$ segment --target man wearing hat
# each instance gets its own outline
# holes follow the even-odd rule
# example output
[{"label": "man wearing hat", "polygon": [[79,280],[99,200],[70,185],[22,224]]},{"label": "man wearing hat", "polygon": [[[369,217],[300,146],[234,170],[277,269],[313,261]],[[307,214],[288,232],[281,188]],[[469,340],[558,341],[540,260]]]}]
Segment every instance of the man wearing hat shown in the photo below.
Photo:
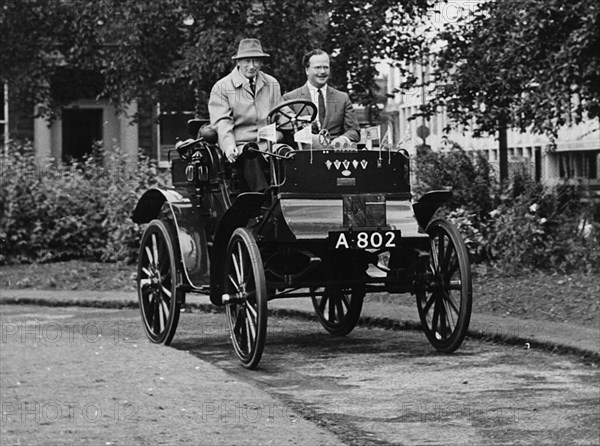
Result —
[{"label": "man wearing hat", "polygon": [[[261,71],[264,59],[270,55],[263,52],[261,42],[257,39],[242,39],[239,44],[238,53],[231,58],[236,61],[236,66],[231,73],[216,82],[211,91],[208,106],[211,123],[217,129],[219,146],[229,161],[234,162],[240,154],[244,144],[250,142],[256,142],[262,150],[266,149],[266,141],[257,141],[258,129],[267,125],[267,116],[271,109],[278,105],[283,101],[279,82],[273,77]],[[252,191],[262,191],[268,186],[264,173],[264,158],[259,156],[251,159],[244,159],[243,172],[248,188]]]}]

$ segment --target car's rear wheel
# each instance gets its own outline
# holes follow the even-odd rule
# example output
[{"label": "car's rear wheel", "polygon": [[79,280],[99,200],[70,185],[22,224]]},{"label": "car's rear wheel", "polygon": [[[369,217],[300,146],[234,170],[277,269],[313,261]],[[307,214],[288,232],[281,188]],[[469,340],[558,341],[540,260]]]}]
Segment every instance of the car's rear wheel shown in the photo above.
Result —
[{"label": "car's rear wheel", "polygon": [[179,276],[176,240],[170,227],[164,222],[160,220],[152,220],[146,228],[142,237],[138,260],[137,285],[139,304],[145,331],[151,342],[169,345],[177,328],[181,306],[184,296],[178,285]]},{"label": "car's rear wheel", "polygon": [[344,336],[350,333],[356,325],[359,319],[365,295],[364,287],[355,287],[329,286],[322,291],[314,289],[311,290],[311,299],[317,316],[321,324],[329,333],[339,336]]}]

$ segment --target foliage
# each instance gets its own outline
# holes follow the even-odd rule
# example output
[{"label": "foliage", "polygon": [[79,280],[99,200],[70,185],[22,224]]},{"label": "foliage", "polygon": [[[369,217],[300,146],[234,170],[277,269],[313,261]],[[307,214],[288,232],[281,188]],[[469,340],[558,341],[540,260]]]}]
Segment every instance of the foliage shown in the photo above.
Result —
[{"label": "foliage", "polygon": [[564,201],[559,190],[550,190],[535,186],[525,191],[515,199],[505,199],[501,205],[491,213],[491,218],[485,225],[489,255],[492,260],[503,269],[510,271],[525,267],[557,270],[563,272],[570,272],[574,270],[593,272],[600,270],[600,221],[595,221],[590,218],[596,205],[592,203],[586,204],[576,199]]},{"label": "foliage", "polygon": [[453,200],[448,206],[438,212],[453,222],[461,233],[473,262],[488,262],[503,271],[513,273],[523,269],[541,269],[568,272],[577,271],[600,272],[600,204],[583,200],[586,191],[572,186],[544,187],[534,181],[524,172],[514,172],[510,182],[502,188],[496,184],[486,158],[464,152],[457,146],[452,151],[424,153],[418,157],[414,169],[417,182],[412,189],[419,195],[427,191],[451,187],[453,191]]},{"label": "foliage", "polygon": [[587,114],[592,118],[600,116],[600,53],[596,50],[600,45],[600,4],[587,0],[568,2],[560,0],[530,0],[518,3],[513,0],[498,0],[481,3],[475,12],[464,15],[441,33],[433,78],[436,88],[429,112],[435,112],[439,106],[444,105],[450,117],[463,126],[474,123],[475,133],[492,133],[505,123],[511,127],[555,136],[560,126],[580,122]]},{"label": "foliage", "polygon": [[416,195],[422,195],[425,191],[438,190],[450,188],[453,193],[453,199],[450,205],[452,209],[463,207],[468,209],[479,218],[483,218],[495,207],[493,192],[497,187],[495,176],[491,166],[482,153],[478,152],[466,152],[455,144],[449,152],[437,152],[429,151],[417,156],[413,170],[417,182],[413,188]]},{"label": "foliage", "polygon": [[133,163],[117,153],[103,153],[100,149],[83,161],[68,165],[38,162],[34,156],[31,146],[20,147],[12,146],[2,158],[0,188],[0,236],[1,242],[0,263],[13,262],[47,261],[74,258],[87,258],[105,261],[134,260],[141,237],[140,229],[130,219],[130,215],[140,195],[149,188],[165,181],[158,173],[155,164],[144,157]]},{"label": "foliage", "polygon": [[[393,47],[396,55],[410,50],[413,37],[396,26],[423,12],[432,0],[410,0],[401,4],[394,0],[375,0],[366,4],[355,1],[327,0],[267,0],[259,2],[251,0],[163,0],[148,2],[133,0],[27,0],[6,0],[0,8],[0,80],[10,83],[12,95],[23,101],[47,105],[39,111],[49,117],[71,100],[74,89],[67,88],[51,91],[52,84],[65,76],[65,71],[72,73],[65,83],[74,85],[82,78],[91,78],[85,91],[109,99],[116,105],[135,99],[143,101],[160,98],[168,102],[173,89],[184,90],[193,101],[198,114],[204,112],[207,95],[215,81],[232,69],[238,41],[244,37],[258,37],[271,57],[265,69],[279,79],[284,90],[291,90],[306,81],[301,62],[303,54],[312,48],[321,47],[333,53],[334,81],[344,90],[351,84],[356,91],[356,99],[363,102],[372,101],[371,88],[375,74],[375,59],[382,56]],[[176,109],[179,104],[170,102],[167,108]]]}]

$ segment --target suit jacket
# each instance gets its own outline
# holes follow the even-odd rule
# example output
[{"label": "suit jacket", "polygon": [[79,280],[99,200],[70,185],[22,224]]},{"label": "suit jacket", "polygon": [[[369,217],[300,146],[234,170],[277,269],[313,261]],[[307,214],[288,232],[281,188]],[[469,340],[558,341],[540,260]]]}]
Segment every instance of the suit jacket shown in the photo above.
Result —
[{"label": "suit jacket", "polygon": [[[283,101],[279,82],[273,77],[260,71],[256,78],[255,93],[254,98],[251,92],[248,79],[243,76],[236,67],[232,72],[215,83],[211,91],[208,107],[211,124],[217,128],[219,147],[224,151],[228,148],[242,145],[248,142],[257,142],[257,129],[267,125],[267,116],[271,109]],[[262,140],[259,144],[262,150],[266,148],[266,141]]]},{"label": "suit jacket", "polygon": [[[358,142],[360,139],[360,133],[358,121],[348,94],[335,89],[328,85],[326,97],[326,114],[323,123],[323,128],[328,130],[332,137],[346,136],[351,142]],[[302,99],[312,101],[309,89],[307,83],[299,88],[283,95],[284,100]],[[296,112],[301,107],[294,107]]]}]

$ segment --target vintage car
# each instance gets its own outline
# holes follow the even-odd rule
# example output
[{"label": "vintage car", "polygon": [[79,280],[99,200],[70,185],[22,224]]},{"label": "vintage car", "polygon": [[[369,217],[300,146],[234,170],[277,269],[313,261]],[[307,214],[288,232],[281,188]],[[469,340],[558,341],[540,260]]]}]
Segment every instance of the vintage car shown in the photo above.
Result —
[{"label": "vintage car", "polygon": [[[268,150],[262,153],[255,144],[247,144],[243,156],[263,156],[267,159],[270,187],[264,192],[239,192],[237,169],[224,160],[214,130],[201,120],[192,120],[187,124],[194,138],[178,143],[171,164],[172,188],[147,190],[140,199],[133,212],[133,222],[146,225],[142,238],[138,263],[137,284],[142,320],[148,338],[153,342],[169,345],[176,331],[186,293],[207,293],[214,305],[225,306],[233,347],[242,364],[251,370],[258,365],[264,350],[267,332],[268,302],[276,298],[309,297],[318,319],[329,333],[340,336],[350,333],[357,323],[366,293],[414,293],[423,329],[432,346],[439,351],[449,353],[459,348],[468,330],[472,301],[471,273],[467,251],[456,226],[444,219],[433,219],[434,212],[450,197],[450,191],[432,191],[414,202],[410,187],[409,158],[406,151],[389,148],[365,150],[360,146],[332,147],[326,135],[322,135],[321,148],[305,147],[298,143],[280,144],[268,143]],[[316,109],[312,102],[295,100],[286,102],[270,111],[269,122],[288,135],[299,131],[315,119]],[[286,113],[290,106],[306,108],[309,115]]]}]

